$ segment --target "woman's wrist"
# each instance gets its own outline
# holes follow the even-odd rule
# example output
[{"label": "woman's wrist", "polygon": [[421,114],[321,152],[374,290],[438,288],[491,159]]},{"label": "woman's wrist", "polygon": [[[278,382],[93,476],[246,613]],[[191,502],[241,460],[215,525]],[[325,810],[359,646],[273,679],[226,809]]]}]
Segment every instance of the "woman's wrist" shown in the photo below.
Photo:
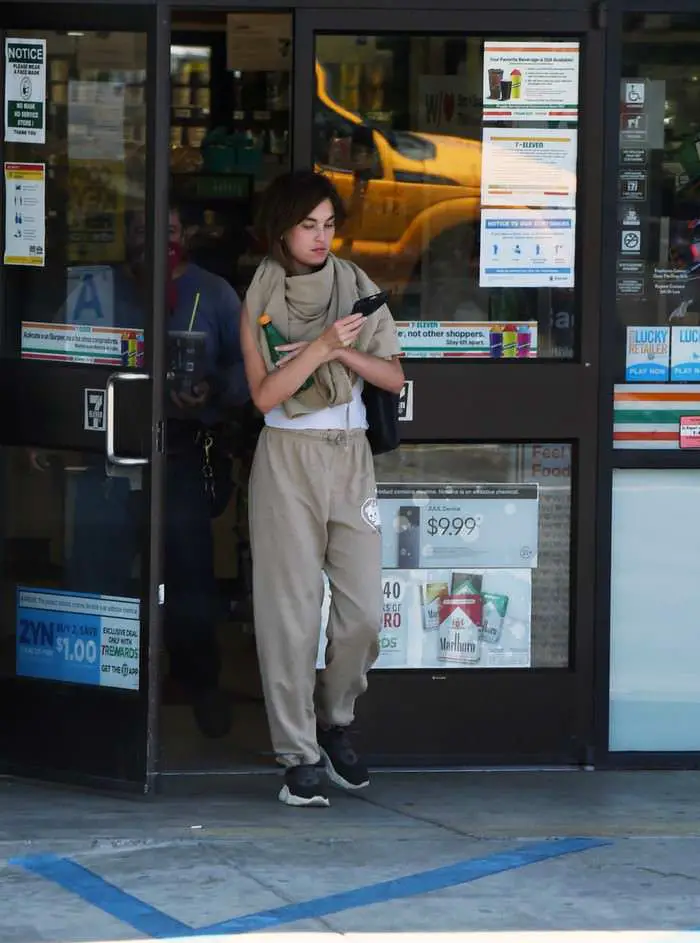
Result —
[{"label": "woman's wrist", "polygon": [[315,355],[319,361],[319,364],[328,361],[333,353],[333,349],[324,339],[322,335],[310,343],[309,348]]}]

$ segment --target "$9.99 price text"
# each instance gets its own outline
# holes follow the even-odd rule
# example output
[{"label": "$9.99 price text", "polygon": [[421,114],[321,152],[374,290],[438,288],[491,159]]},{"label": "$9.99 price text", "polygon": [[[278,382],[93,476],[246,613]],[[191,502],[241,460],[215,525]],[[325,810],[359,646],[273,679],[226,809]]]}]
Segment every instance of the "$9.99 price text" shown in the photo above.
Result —
[{"label": "$9.99 price text", "polygon": [[447,515],[435,514],[426,518],[424,524],[425,534],[429,537],[460,537],[466,540],[474,540],[478,539],[480,527],[484,518],[480,515]]}]

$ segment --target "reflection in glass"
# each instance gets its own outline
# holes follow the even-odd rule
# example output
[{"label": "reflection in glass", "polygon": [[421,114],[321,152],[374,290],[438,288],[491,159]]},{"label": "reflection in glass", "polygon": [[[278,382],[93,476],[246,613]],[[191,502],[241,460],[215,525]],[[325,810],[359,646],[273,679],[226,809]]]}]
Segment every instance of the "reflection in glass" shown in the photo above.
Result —
[{"label": "reflection in glass", "polygon": [[6,327],[5,355],[34,359],[131,367],[143,365],[143,319],[120,309],[115,282],[126,259],[128,218],[145,212],[146,87],[147,50],[145,33],[122,33],[22,31],[24,37],[45,39],[48,64],[45,145],[28,141],[7,144],[5,160],[46,165],[45,196],[46,222],[44,267],[13,266],[6,270],[6,308],[13,320]]},{"label": "reflection in glass", "polygon": [[[394,295],[393,310],[398,321],[536,323],[539,358],[572,358],[575,353],[575,290],[560,288],[480,288],[483,42],[482,37],[338,35],[322,35],[316,39],[316,103],[313,134],[313,153],[316,166],[331,177],[349,208],[349,219],[333,247],[338,254],[352,259]],[[491,344],[486,356],[502,356],[503,346]],[[534,345],[519,356],[533,356]],[[501,121],[493,128],[513,126]]]}]

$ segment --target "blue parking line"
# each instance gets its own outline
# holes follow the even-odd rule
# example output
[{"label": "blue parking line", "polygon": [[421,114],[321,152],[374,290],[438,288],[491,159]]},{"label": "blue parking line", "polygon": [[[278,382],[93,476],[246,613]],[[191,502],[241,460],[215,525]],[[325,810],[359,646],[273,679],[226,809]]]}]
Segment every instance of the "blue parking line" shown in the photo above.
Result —
[{"label": "blue parking line", "polygon": [[241,916],[202,928],[192,928],[123,891],[74,862],[51,854],[11,859],[10,863],[50,880],[140,932],[152,938],[185,937],[232,934],[238,934],[277,927],[305,919],[313,919],[379,903],[385,903],[473,882],[486,877],[590,849],[611,845],[611,841],[585,838],[566,838],[528,844],[521,848],[497,853],[334,894]]},{"label": "blue parking line", "polygon": [[450,865],[355,889],[232,919],[198,930],[197,935],[235,934],[273,928],[300,920],[318,918],[374,904],[383,903],[462,885],[490,876],[566,855],[611,844],[607,841],[583,838],[543,841],[511,851],[500,852],[481,858],[467,860]]},{"label": "blue parking line", "polygon": [[125,892],[73,861],[50,854],[9,859],[11,864],[51,881],[143,934],[156,939],[193,935],[192,928]]}]

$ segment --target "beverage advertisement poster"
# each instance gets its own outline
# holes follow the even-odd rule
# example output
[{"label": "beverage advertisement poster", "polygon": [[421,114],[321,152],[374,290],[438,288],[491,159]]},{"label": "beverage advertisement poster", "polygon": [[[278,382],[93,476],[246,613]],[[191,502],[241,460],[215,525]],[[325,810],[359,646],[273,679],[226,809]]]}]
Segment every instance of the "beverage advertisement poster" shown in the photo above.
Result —
[{"label": "beverage advertisement poster", "polygon": [[474,359],[535,358],[538,352],[538,325],[536,321],[508,323],[504,322],[467,322],[409,321],[396,323],[403,356],[419,359]]},{"label": "beverage advertisement poster", "polygon": [[575,210],[537,210],[483,209],[481,216],[480,287],[525,287],[574,288],[575,232]]},{"label": "beverage advertisement poster", "polygon": [[579,43],[574,41],[550,42],[487,41],[484,45],[483,106],[483,121],[577,121],[579,90]]}]

